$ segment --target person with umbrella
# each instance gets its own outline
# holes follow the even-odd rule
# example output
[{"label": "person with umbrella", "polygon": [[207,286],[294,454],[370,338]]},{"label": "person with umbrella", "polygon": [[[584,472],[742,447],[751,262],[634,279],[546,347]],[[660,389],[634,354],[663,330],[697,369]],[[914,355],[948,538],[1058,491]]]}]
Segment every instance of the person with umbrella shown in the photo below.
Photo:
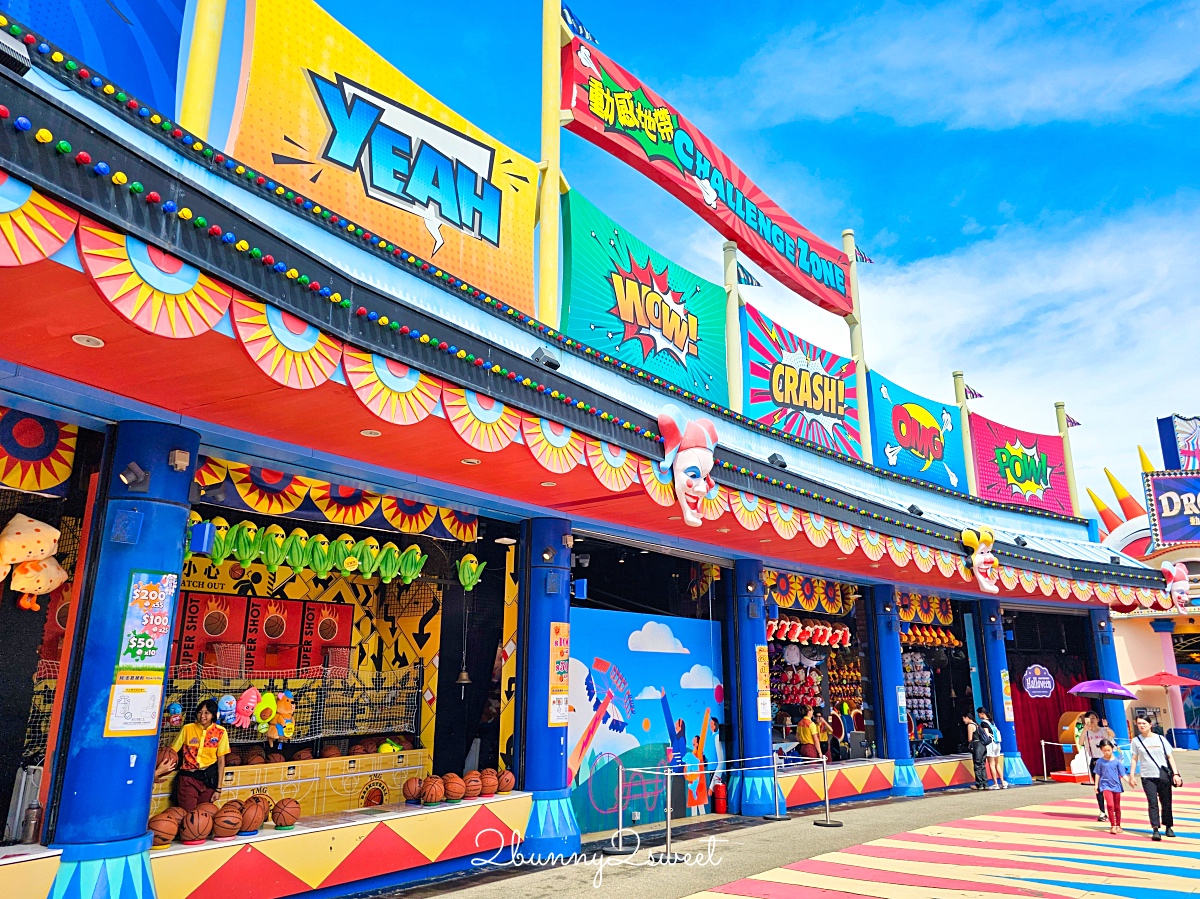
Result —
[{"label": "person with umbrella", "polygon": [[1140,777],[1142,786],[1147,798],[1149,818],[1153,830],[1152,840],[1161,842],[1160,825],[1164,827],[1166,836],[1173,838],[1172,788],[1182,786],[1183,782],[1171,747],[1165,738],[1152,732],[1149,716],[1140,715],[1134,720],[1139,733],[1131,743],[1133,774]]},{"label": "person with umbrella", "polygon": [[[1084,757],[1087,761],[1092,784],[1096,784],[1095,773],[1097,761],[1104,756],[1099,746],[1102,741],[1107,740],[1115,743],[1115,733],[1108,725],[1107,719],[1103,719],[1094,711],[1089,711],[1084,716],[1084,727],[1081,737]],[[1101,679],[1085,681],[1072,687],[1068,692],[1084,698],[1095,699],[1137,699],[1135,695],[1120,684]],[[1101,822],[1109,821],[1103,794],[1098,792],[1097,799],[1099,814],[1097,820]]]}]

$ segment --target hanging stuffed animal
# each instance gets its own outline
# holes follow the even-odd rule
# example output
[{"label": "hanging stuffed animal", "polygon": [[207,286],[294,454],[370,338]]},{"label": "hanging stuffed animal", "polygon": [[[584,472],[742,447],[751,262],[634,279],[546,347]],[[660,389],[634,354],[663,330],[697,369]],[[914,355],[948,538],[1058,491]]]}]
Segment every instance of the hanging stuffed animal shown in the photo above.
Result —
[{"label": "hanging stuffed animal", "polygon": [[18,601],[18,607],[25,610],[41,611],[36,597],[50,593],[66,582],[68,575],[55,558],[60,537],[60,531],[43,522],[19,513],[13,516],[0,534],[0,579],[7,576],[12,567],[11,589],[22,594]]},{"label": "hanging stuffed animal", "polygon": [[271,720],[267,735],[276,743],[291,739],[294,734],[295,726],[294,718],[295,710],[292,693],[287,689],[276,695],[275,717]]},{"label": "hanging stuffed animal", "polygon": [[234,725],[243,728],[249,727],[252,723],[255,709],[259,703],[261,696],[259,691],[254,687],[249,687],[242,693],[237,702],[235,712]]}]

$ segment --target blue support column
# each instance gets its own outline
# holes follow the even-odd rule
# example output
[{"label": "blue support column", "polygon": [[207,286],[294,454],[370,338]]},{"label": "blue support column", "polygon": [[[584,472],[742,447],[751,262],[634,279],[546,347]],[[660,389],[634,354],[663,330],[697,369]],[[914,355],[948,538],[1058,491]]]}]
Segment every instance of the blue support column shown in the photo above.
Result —
[{"label": "blue support column", "polygon": [[570,624],[570,548],[563,539],[572,533],[570,520],[546,518],[530,520],[529,525],[527,610],[526,681],[522,686],[524,721],[524,787],[533,794],[533,804],[521,851],[526,856],[568,856],[579,851],[581,844],[579,828],[571,803],[568,776],[568,732],[565,708],[552,716],[550,683],[552,624]]},{"label": "blue support column", "polygon": [[[1092,631],[1099,678],[1120,684],[1120,677],[1111,620],[1108,608],[1088,610]],[[1103,700],[1104,716],[1120,744],[1127,744],[1130,738],[1129,727],[1125,712],[1124,701],[1117,699]]]},{"label": "blue support column", "polygon": [[1004,760],[1004,778],[1009,784],[1020,785],[1032,784],[1032,778],[1018,750],[1014,723],[1011,719],[1012,700],[1011,693],[1011,678],[1008,670],[1003,621],[999,600],[985,598],[980,601],[981,627],[987,682],[984,693],[989,711],[999,731]]},{"label": "blue support column", "polygon": [[873,602],[874,631],[872,635],[877,653],[880,707],[873,711],[877,729],[881,727],[883,731],[885,755],[894,761],[893,796],[914,797],[924,795],[923,784],[916,772],[912,757],[906,716],[901,714],[901,696],[904,689],[904,675],[900,637],[900,623],[892,586],[877,586],[868,589],[868,601]]},{"label": "blue support column", "polygon": [[[191,484],[199,443],[197,433],[177,426],[151,422],[123,422],[117,428],[111,467],[101,501],[97,505],[91,552],[98,553],[97,561],[81,591],[80,632],[72,654],[62,737],[61,778],[56,785],[49,828],[52,847],[64,850],[50,895],[58,899],[152,899],[156,895],[149,864],[150,837],[147,826],[161,717],[161,680],[157,697],[147,668],[149,698],[141,701],[158,707],[152,717],[154,734],[105,736],[110,717],[120,725],[119,697],[114,690],[117,663],[126,662],[125,623],[131,604],[131,586],[135,572],[175,575],[175,584],[163,583],[168,615],[166,634],[170,634],[177,605]],[[127,486],[119,476],[133,462],[149,479]],[[167,461],[175,449],[188,453],[187,462],[176,471]],[[131,710],[145,694],[134,694],[127,702]]]},{"label": "blue support column", "polygon": [[742,763],[748,770],[733,774],[730,786],[731,808],[740,809],[741,815],[756,816],[774,814],[785,806],[784,798],[774,796],[774,781],[769,767],[773,751],[769,699],[768,694],[765,720],[760,720],[759,705],[758,661],[759,647],[766,647],[766,622],[763,598],[762,561],[753,559],[737,559],[734,564],[731,614],[728,619],[736,640],[736,655],[731,664],[735,677],[737,719],[740,725],[741,756],[749,761]]}]

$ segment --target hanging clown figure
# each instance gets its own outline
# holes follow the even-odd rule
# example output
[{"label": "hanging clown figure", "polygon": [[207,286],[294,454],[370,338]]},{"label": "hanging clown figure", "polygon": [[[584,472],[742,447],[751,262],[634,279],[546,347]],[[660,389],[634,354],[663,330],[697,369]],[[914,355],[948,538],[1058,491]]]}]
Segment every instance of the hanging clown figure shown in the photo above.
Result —
[{"label": "hanging clown figure", "polygon": [[1189,582],[1187,567],[1181,562],[1173,564],[1165,560],[1160,567],[1165,578],[1169,596],[1177,608],[1183,608],[1188,606],[1190,602],[1188,591]]},{"label": "hanging clown figure", "polygon": [[980,528],[978,533],[972,530],[964,530],[961,535],[962,544],[971,552],[968,562],[974,573],[978,587],[983,593],[996,594],[1000,591],[997,583],[999,576],[999,568],[998,561],[992,551],[994,540],[992,532],[986,528]]},{"label": "hanging clown figure", "polygon": [[659,429],[664,441],[665,458],[661,464],[662,471],[672,470],[676,496],[680,505],[684,522],[691,527],[699,527],[703,521],[698,504],[717,486],[710,475],[714,463],[713,454],[718,440],[714,424],[709,418],[686,419],[682,410],[673,404],[666,404],[658,417]]}]

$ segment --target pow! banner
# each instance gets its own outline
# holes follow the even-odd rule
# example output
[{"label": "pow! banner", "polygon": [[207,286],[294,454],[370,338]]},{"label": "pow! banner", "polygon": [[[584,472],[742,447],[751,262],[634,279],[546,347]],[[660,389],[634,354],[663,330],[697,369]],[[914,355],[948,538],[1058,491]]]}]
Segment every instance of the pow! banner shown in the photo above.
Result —
[{"label": "pow! banner", "polygon": [[978,485],[978,493],[981,498],[1029,506],[1067,515],[1074,515],[1065,470],[1065,457],[1062,438],[1057,435],[1034,434],[1006,426],[972,413],[970,423]]},{"label": "pow! banner", "polygon": [[856,459],[861,459],[861,451],[858,403],[855,381],[856,364],[853,360],[822,349],[779,326],[758,310],[748,304],[740,310],[742,337],[744,416]]},{"label": "pow! banner", "polygon": [[874,462],[877,466],[901,475],[919,479],[962,493],[968,492],[961,426],[961,415],[957,405],[940,403],[913,393],[871,370],[868,375],[871,403],[872,441]]},{"label": "pow! banner", "polygon": [[573,189],[562,199],[565,255],[562,332],[722,406],[729,405],[726,363],[725,289],[702,279],[659,254],[613,221]]},{"label": "pow! banner", "polygon": [[[538,172],[536,164],[494,139],[420,88],[310,0],[254,0],[248,32],[242,38],[241,71],[245,73],[229,127],[231,153],[267,177],[281,180],[314,204],[330,205],[352,232],[377,234],[527,312],[533,312],[533,238]],[[220,110],[232,104],[215,103],[214,130],[222,127]],[[321,209],[304,206],[319,218]]]},{"label": "pow! banner", "polygon": [[576,38],[562,50],[562,108],[572,115],[566,127],[622,160],[666,189],[728,239],[737,241],[739,250],[796,293],[827,310],[843,315],[852,311],[848,256],[802,227],[760,189],[676,109],[603,54]]}]

